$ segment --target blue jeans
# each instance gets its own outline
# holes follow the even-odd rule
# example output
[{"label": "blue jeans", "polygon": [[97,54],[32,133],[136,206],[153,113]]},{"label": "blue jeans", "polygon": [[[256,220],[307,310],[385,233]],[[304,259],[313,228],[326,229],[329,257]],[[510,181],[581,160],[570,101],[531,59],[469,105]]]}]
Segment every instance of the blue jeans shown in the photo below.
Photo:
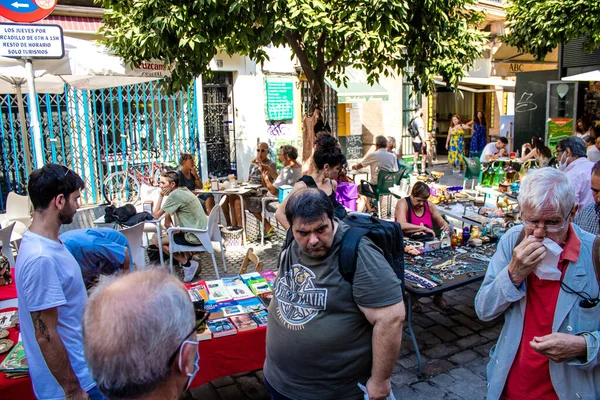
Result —
[{"label": "blue jeans", "polygon": [[87,390],[88,397],[89,395],[90,400],[104,400],[104,398],[97,386],[94,386],[93,388],[88,391]]},{"label": "blue jeans", "polygon": [[265,385],[271,396],[271,400],[291,400],[291,399],[275,390],[268,382],[266,378],[264,379]]}]

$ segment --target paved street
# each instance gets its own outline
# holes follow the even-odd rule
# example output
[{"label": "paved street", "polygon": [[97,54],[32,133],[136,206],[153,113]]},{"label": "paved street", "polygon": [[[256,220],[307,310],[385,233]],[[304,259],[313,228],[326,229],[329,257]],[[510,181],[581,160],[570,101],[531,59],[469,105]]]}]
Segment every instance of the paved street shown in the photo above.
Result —
[{"label": "paved street", "polygon": [[[414,327],[423,359],[423,376],[420,380],[416,375],[417,360],[410,340],[404,336],[401,352],[392,376],[393,391],[398,399],[430,400],[435,399],[484,399],[486,392],[486,382],[485,373],[489,350],[497,340],[502,324],[501,319],[491,322],[483,322],[478,320],[473,308],[474,297],[480,283],[476,283],[447,293],[445,297],[448,303],[453,306],[453,310],[447,313],[433,305],[431,298],[421,299],[423,312],[413,315]],[[210,400],[258,400],[270,398],[263,384],[262,371],[251,371],[247,373],[223,378],[193,389],[186,395],[185,399]],[[251,245],[269,270],[276,268],[276,260],[284,233],[280,231],[278,239],[268,243],[263,247],[255,244]],[[227,252],[228,275],[236,274],[243,259],[244,252]],[[462,175],[452,174],[447,165],[438,165],[434,170],[447,172],[440,182],[447,185],[462,184]],[[209,256],[204,261],[203,279],[210,279],[214,273]],[[257,229],[250,216],[250,237],[256,237]]]}]

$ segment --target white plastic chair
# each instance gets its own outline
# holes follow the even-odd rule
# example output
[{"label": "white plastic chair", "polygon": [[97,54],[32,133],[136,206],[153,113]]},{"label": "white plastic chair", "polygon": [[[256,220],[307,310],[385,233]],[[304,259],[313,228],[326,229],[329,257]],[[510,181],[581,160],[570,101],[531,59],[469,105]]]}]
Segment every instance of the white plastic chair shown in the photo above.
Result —
[{"label": "white plastic chair", "polygon": [[13,268],[15,267],[15,261],[11,247],[10,242],[11,236],[16,222],[12,222],[0,230],[0,240],[2,243],[2,253],[5,254],[9,261],[10,267]]},{"label": "white plastic chair", "polygon": [[[167,230],[169,239],[170,268],[172,273],[174,269],[173,264],[173,254],[179,252],[207,252],[211,254],[217,279],[220,279],[220,276],[216,259],[214,253],[213,242],[218,242],[220,249],[225,273],[227,270],[220,228],[218,224],[219,216],[222,207],[228,196],[223,196],[218,205],[215,205],[208,217],[207,228],[203,229],[180,227],[172,227]],[[174,240],[174,234],[177,232],[191,232],[199,239],[201,243],[193,246],[176,244]]]},{"label": "white plastic chair", "polygon": [[145,256],[143,244],[144,228],[145,224],[142,222],[132,227],[124,229],[120,231],[127,239],[131,252],[131,256],[134,264],[130,266],[130,271],[134,271],[134,266],[139,269],[145,268]]},{"label": "white plastic chair", "polygon": [[[278,198],[269,196],[265,196],[261,198],[262,209],[261,216],[261,225],[259,229],[261,233],[261,245],[265,246],[264,245],[264,224],[265,218],[275,218],[275,214],[267,210],[267,204],[274,202],[278,203]],[[277,225],[279,225],[278,221],[276,220]]]},{"label": "white plastic chair", "polygon": [[[158,201],[160,193],[160,188],[142,184],[140,191],[140,197],[143,205],[143,201],[152,201],[154,206]],[[159,239],[159,243],[161,243],[160,240],[162,233],[161,227],[162,223],[145,223],[143,231],[146,236],[146,244],[150,243],[149,235],[152,233],[156,234]],[[162,244],[159,248],[159,258],[162,266],[164,264],[164,258]],[[165,219],[162,217],[161,221]]]},{"label": "white plastic chair", "polygon": [[16,241],[22,238],[22,236],[32,223],[31,213],[32,207],[28,196],[23,196],[13,192],[9,192],[6,204],[6,213],[0,215],[0,222],[3,226],[8,222],[16,222],[11,239],[11,241]]}]

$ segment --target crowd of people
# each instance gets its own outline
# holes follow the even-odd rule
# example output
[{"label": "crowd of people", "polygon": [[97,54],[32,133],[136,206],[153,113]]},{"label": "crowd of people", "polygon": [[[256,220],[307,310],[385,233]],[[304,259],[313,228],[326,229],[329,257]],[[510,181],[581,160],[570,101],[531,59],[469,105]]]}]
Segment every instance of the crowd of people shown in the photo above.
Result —
[{"label": "crowd of people", "polygon": [[[23,237],[16,263],[16,275],[21,331],[35,393],[38,398],[100,399],[177,398],[190,386],[198,369],[197,319],[189,296],[178,278],[158,269],[131,272],[131,251],[123,235],[113,230],[91,229],[69,231],[59,236],[61,225],[72,223],[84,183],[77,174],[65,166],[49,164],[31,173],[27,189],[34,208],[32,225]],[[281,186],[293,186],[290,195],[274,210],[276,219],[290,233],[277,264],[279,270],[269,311],[264,372],[265,384],[273,399],[363,399],[358,383],[365,385],[368,399],[385,399],[391,392],[391,376],[399,354],[405,310],[401,282],[379,248],[366,237],[358,242],[355,277],[348,282],[339,264],[343,234],[350,228],[344,220],[349,211],[336,200],[336,187],[349,167],[337,139],[325,132],[317,135],[309,167],[304,174],[295,147],[283,145],[279,150],[280,171],[269,157],[268,143],[258,143],[247,180],[261,186],[243,199],[247,210],[261,221],[262,202],[265,197],[275,203]],[[559,168],[533,168],[522,181],[518,199],[523,224],[510,229],[500,241],[475,300],[475,312],[484,321],[504,315],[504,325],[488,366],[489,399],[545,398],[600,398],[599,366],[600,322],[600,244],[595,235],[600,234],[600,163],[589,162],[584,140],[575,136],[561,140],[556,147]],[[202,186],[188,155],[181,155],[180,169],[160,175],[160,194],[152,212],[155,218],[165,217],[165,225],[204,228],[215,198],[192,192]],[[450,227],[430,199],[430,187],[418,181],[407,197],[397,202],[394,215],[405,236],[450,234]],[[375,140],[376,148],[354,168],[371,167],[371,183],[381,171],[395,172],[399,167],[392,141],[380,135]],[[478,112],[476,120],[464,125],[456,116],[447,139],[455,168],[460,169],[464,130],[471,126],[481,137],[485,120]],[[199,262],[192,253],[175,253],[188,283],[198,274]],[[474,145],[488,162],[500,154],[507,144],[503,139],[487,144],[479,137]],[[240,224],[246,213],[241,211],[239,195],[228,196],[228,207],[239,209],[228,223]],[[530,155],[538,161],[549,158],[545,145],[533,140]],[[197,236],[179,231],[172,239],[181,244],[198,244]],[[434,303],[444,311],[450,308],[442,296],[435,296]],[[420,154],[427,139],[416,124],[421,143]],[[269,235],[273,227],[265,223],[265,233]],[[163,247],[168,251],[168,240],[163,238]]]}]

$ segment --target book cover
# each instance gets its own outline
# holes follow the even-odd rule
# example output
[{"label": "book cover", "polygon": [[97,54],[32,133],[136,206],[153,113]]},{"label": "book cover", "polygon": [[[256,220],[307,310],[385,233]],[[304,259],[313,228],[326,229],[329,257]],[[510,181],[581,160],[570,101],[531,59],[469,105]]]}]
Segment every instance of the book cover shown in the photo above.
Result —
[{"label": "book cover", "polygon": [[246,331],[250,330],[257,329],[257,325],[251,317],[247,314],[241,314],[229,318],[233,324],[234,324],[238,331],[238,332],[242,331]]},{"label": "book cover", "polygon": [[225,287],[226,287],[229,294],[234,300],[242,299],[246,299],[254,296],[248,287],[244,282],[240,276],[236,276],[229,278],[223,278],[222,280]]},{"label": "book cover", "polygon": [[201,298],[202,298],[206,301],[209,300],[208,289],[204,280],[201,280],[190,285],[190,287],[187,291],[194,290],[195,290]]},{"label": "book cover", "polygon": [[253,312],[248,315],[254,320],[258,327],[262,327],[267,325],[268,319],[268,314],[264,309],[263,311]]},{"label": "book cover", "polygon": [[28,372],[28,365],[24,349],[20,335],[17,343],[10,352],[0,365],[0,371],[7,372]]},{"label": "book cover", "polygon": [[201,341],[205,340],[209,340],[212,339],[212,333],[208,327],[206,325],[204,329],[201,328],[197,333],[197,340]]},{"label": "book cover", "polygon": [[263,277],[257,272],[250,272],[252,273],[241,274],[240,276],[244,282],[244,283],[248,284],[248,281],[255,279],[259,279]]},{"label": "book cover", "polygon": [[273,295],[272,291],[271,293],[264,293],[259,295],[258,298],[264,306],[267,310],[268,309],[272,299]]},{"label": "book cover", "polygon": [[205,311],[207,311],[211,313],[209,317],[210,320],[215,319],[221,318],[224,316],[223,315],[220,304],[215,301],[210,300],[205,302],[204,307]]},{"label": "book cover", "polygon": [[238,301],[239,306],[241,306],[245,313],[247,313],[264,310],[266,308],[262,302],[258,298],[254,297],[252,298]]},{"label": "book cover", "polygon": [[206,285],[208,289],[209,295],[209,300],[213,300],[218,302],[229,301],[233,299],[229,294],[222,281],[223,280],[213,280],[211,281],[206,281]]},{"label": "book cover", "polygon": [[258,296],[263,293],[269,293],[272,291],[271,288],[268,283],[265,279],[261,277],[260,279],[256,279],[248,281],[248,285],[252,291],[256,296]]},{"label": "book cover", "polygon": [[228,317],[244,313],[244,309],[239,305],[233,305],[229,306],[221,307],[221,309],[223,313],[223,317]]},{"label": "book cover", "polygon": [[221,318],[214,320],[208,320],[207,325],[213,335],[214,338],[216,338],[230,335],[238,333],[234,326],[229,319],[225,318]]},{"label": "book cover", "polygon": [[267,281],[272,288],[274,287],[274,283],[277,277],[277,273],[271,270],[265,270],[260,273],[263,278]]}]

